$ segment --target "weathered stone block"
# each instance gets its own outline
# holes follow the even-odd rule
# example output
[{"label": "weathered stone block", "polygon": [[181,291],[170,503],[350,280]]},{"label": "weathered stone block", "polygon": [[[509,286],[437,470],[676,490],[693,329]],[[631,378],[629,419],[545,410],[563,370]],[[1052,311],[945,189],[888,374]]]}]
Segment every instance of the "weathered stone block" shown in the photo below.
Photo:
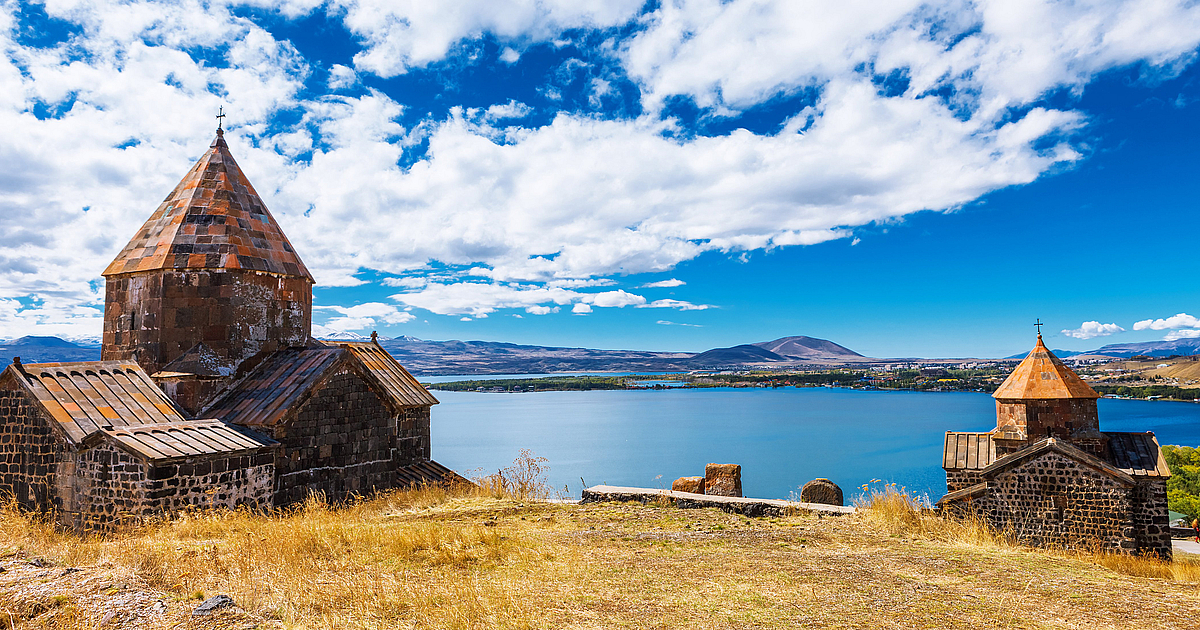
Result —
[{"label": "weathered stone block", "polygon": [[672,486],[672,491],[700,494],[705,494],[705,477],[696,476],[690,477],[682,477],[673,481]]},{"label": "weathered stone block", "polygon": [[742,497],[741,477],[741,466],[737,464],[720,464],[710,463],[706,465],[704,490],[706,495]]},{"label": "weathered stone block", "polygon": [[842,506],[844,505],[844,499],[843,492],[840,487],[829,479],[821,478],[817,478],[805,484],[801,490],[800,501],[806,503],[815,503]]}]

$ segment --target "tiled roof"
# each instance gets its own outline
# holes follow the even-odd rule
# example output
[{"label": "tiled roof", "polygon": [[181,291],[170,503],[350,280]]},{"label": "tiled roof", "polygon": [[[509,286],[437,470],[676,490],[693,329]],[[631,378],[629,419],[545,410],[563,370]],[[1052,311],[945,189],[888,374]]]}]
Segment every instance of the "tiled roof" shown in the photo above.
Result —
[{"label": "tiled roof", "polygon": [[232,455],[277,446],[277,442],[247,429],[215,420],[208,419],[161,424],[114,427],[104,429],[98,434],[137,455],[156,462],[215,454]]},{"label": "tiled roof", "polygon": [[313,385],[320,381],[327,371],[348,354],[342,347],[305,347],[281,350],[271,355],[239,382],[205,409],[202,415],[218,418],[238,425],[273,425],[279,423],[307,397]]},{"label": "tiled roof", "polygon": [[1033,399],[1100,398],[1099,394],[1046,348],[1039,334],[1035,347],[992,395],[997,399],[1014,400]]},{"label": "tiled roof", "polygon": [[1170,471],[1161,453],[1160,447],[1153,433],[1147,432],[1138,433],[1104,432],[1103,435],[1108,438],[1108,448],[1109,460],[1117,467],[1134,477],[1152,476],[1169,477]]},{"label": "tiled roof", "polygon": [[230,153],[221,131],[211,146],[143,225],[102,275],[109,276],[160,269],[245,269],[312,278],[305,266]]},{"label": "tiled roof", "polygon": [[344,363],[370,379],[380,395],[397,408],[439,404],[410,374],[383,350],[373,343],[350,343],[328,342],[321,345],[286,349],[274,353],[204,410],[202,414],[242,425],[273,425],[284,421],[309,395],[312,389],[333,368]]},{"label": "tiled roof", "polygon": [[116,361],[11,365],[4,372],[5,378],[12,377],[33,395],[51,417],[58,422],[72,442],[79,443],[87,436],[108,426],[163,424],[184,421],[183,414],[136,363]]},{"label": "tiled roof", "polygon": [[398,468],[400,485],[407,486],[426,484],[432,485],[439,484],[465,485],[472,483],[450,469],[434,461],[428,461]]},{"label": "tiled roof", "polygon": [[439,404],[438,400],[432,395],[402,366],[384,349],[374,342],[321,341],[328,345],[335,345],[347,348],[386,391],[398,408]]},{"label": "tiled roof", "polygon": [[996,459],[995,446],[990,433],[947,432],[945,436],[943,463],[943,469],[963,469],[976,470],[981,469],[989,465]]}]

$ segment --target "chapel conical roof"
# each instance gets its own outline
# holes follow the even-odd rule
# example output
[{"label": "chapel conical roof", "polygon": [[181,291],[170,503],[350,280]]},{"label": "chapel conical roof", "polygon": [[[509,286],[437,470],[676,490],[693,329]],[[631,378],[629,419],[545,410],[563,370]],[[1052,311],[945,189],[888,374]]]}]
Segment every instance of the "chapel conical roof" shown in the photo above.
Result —
[{"label": "chapel conical roof", "polygon": [[993,398],[1009,400],[1036,399],[1068,399],[1072,398],[1095,399],[1101,396],[1059,359],[1045,346],[1039,334],[1034,348],[993,394]]},{"label": "chapel conical roof", "polygon": [[102,274],[106,277],[162,269],[242,269],[313,278],[230,153],[222,132],[219,128],[216,137],[208,150],[189,171]]}]

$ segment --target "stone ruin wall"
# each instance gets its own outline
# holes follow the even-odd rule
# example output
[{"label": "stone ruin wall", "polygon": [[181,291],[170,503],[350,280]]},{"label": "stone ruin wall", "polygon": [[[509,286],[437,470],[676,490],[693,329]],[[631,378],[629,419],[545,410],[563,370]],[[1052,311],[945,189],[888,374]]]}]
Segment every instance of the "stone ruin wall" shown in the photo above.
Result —
[{"label": "stone ruin wall", "polygon": [[283,444],[277,458],[275,506],[284,506],[305,500],[310,492],[321,492],[328,501],[342,501],[351,496],[395,487],[398,479],[396,468],[396,420],[384,404],[361,377],[343,367],[315,391],[313,396],[303,403],[294,418],[274,426],[254,427]]},{"label": "stone ruin wall", "polygon": [[1132,489],[1113,478],[1099,473],[1060,454],[1051,452],[1035,458],[996,476],[988,485],[986,494],[973,500],[958,502],[955,507],[960,513],[973,512],[983,517],[997,530],[1007,530],[1024,542],[1035,545],[1071,548],[1094,547],[1130,552],[1137,548]]},{"label": "stone ruin wall", "polygon": [[102,360],[136,360],[150,375],[200,342],[229,359],[228,367],[235,367],[242,361],[263,352],[307,343],[311,329],[312,285],[307,278],[248,271],[208,269],[153,271],[106,278]]},{"label": "stone ruin wall", "polygon": [[159,466],[154,466],[110,444],[103,443],[79,453],[70,464],[69,491],[65,493],[62,520],[75,527],[87,530],[110,530],[118,526],[172,513],[189,508],[247,508],[261,510],[270,508],[274,479],[273,453],[269,451],[251,454],[192,458]]},{"label": "stone ruin wall", "polygon": [[62,437],[57,435],[36,404],[29,400],[21,390],[0,389],[0,494],[12,494],[19,504],[27,509],[47,511],[60,508],[60,497],[55,487],[58,468],[65,456]]}]

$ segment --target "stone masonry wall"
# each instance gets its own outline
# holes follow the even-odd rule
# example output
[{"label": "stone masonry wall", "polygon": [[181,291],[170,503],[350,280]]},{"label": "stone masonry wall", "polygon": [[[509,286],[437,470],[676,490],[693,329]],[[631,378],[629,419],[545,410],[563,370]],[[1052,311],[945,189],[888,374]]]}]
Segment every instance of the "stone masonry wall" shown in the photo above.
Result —
[{"label": "stone masonry wall", "polygon": [[254,272],[207,269],[199,270],[155,271],[107,278],[102,353],[103,360],[135,360],[151,375],[201,341],[229,361],[228,367],[235,367],[242,361],[259,353],[307,343],[311,324],[311,284],[307,278]]},{"label": "stone masonry wall", "polygon": [[397,419],[396,467],[405,466],[431,460],[430,433],[430,406],[407,408],[401,411]]},{"label": "stone masonry wall", "polygon": [[1033,441],[1046,437],[1065,439],[1085,437],[1098,437],[1099,424],[1096,399],[1053,399],[1051,400],[996,400],[998,430],[1015,432]]},{"label": "stone masonry wall", "polygon": [[983,482],[982,476],[978,470],[947,470],[947,492],[954,492]]},{"label": "stone masonry wall", "polygon": [[110,444],[102,442],[95,447],[78,453],[74,459],[61,520],[77,528],[89,530],[109,530],[122,524],[171,513],[190,507],[205,508],[237,508],[266,509],[270,507],[274,480],[273,452],[219,457],[194,458],[160,466],[154,466]]},{"label": "stone masonry wall", "polygon": [[1134,478],[1138,481],[1133,493],[1134,516],[1134,524],[1139,554],[1153,554],[1166,559],[1170,559],[1172,552],[1172,545],[1169,525],[1168,502],[1166,488],[1166,480],[1162,478]]},{"label": "stone masonry wall", "polygon": [[361,377],[344,368],[331,377],[305,402],[291,420],[274,427],[255,427],[270,432],[282,445],[277,458],[275,505],[281,506],[303,501],[310,492],[322,492],[329,501],[342,501],[350,496],[395,487],[397,480],[395,451],[397,423],[384,404]]},{"label": "stone masonry wall", "polygon": [[986,495],[968,503],[969,508],[981,514],[995,528],[1009,531],[1024,542],[1038,546],[1094,547],[1132,551],[1136,546],[1133,509],[1133,490],[1112,477],[1098,473],[1061,454],[1049,452],[989,479]]},{"label": "stone masonry wall", "polygon": [[50,510],[60,507],[58,494],[55,489],[57,469],[64,456],[62,438],[57,436],[36,405],[20,391],[0,389],[0,493],[13,495],[21,506],[35,510]]}]

